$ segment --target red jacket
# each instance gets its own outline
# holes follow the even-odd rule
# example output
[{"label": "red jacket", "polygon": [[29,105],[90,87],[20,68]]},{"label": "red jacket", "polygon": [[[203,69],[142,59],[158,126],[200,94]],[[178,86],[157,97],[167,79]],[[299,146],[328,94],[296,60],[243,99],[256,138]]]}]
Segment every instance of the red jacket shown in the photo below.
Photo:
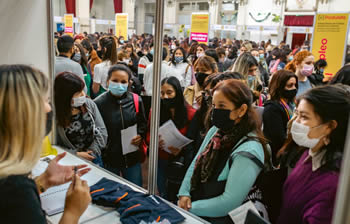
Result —
[{"label": "red jacket", "polygon": [[[188,120],[188,121],[182,129],[179,129],[179,130],[182,135],[186,135],[190,123],[193,118],[195,113],[196,113],[196,110],[191,106],[187,104],[186,105]],[[163,150],[159,149],[158,152],[159,158],[160,158],[167,161],[172,154],[169,153]],[[150,126],[151,114],[151,110],[149,114],[148,126],[148,130],[146,138],[146,142],[148,146],[150,142]]]}]

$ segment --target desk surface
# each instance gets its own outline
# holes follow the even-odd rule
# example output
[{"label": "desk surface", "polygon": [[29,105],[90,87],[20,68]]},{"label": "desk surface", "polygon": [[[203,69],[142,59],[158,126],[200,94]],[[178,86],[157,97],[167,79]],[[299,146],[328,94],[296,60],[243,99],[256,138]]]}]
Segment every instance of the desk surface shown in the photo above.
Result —
[{"label": "desk surface", "polygon": [[[69,153],[60,161],[60,164],[65,165],[88,164],[91,169],[89,173],[82,177],[82,179],[87,179],[90,186],[96,183],[103,177],[104,177],[129,186],[134,190],[146,193],[146,190],[137,186],[122,178],[101,168],[74,155]],[[78,223],[92,223],[96,224],[100,223],[107,224],[117,224],[121,223],[119,219],[119,213],[114,210],[113,209],[95,205],[96,204],[90,204],[87,209],[81,217]],[[186,218],[183,223],[193,224],[208,223],[194,215],[170,203],[169,204],[178,211]],[[55,215],[47,217],[48,221],[53,224],[59,223],[62,213]],[[60,154],[65,151],[58,147],[55,147]]]}]

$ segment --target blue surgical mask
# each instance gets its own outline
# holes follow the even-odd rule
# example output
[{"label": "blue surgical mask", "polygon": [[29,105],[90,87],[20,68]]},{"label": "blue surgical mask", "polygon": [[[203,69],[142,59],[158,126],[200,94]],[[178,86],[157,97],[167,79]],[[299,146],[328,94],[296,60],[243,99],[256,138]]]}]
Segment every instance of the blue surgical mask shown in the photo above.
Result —
[{"label": "blue surgical mask", "polygon": [[254,56],[258,63],[260,60],[259,56]]},{"label": "blue surgical mask", "polygon": [[118,83],[111,81],[109,81],[109,87],[108,87],[110,91],[113,95],[120,96],[122,96],[126,91],[127,93],[128,88],[128,84],[124,84]]},{"label": "blue surgical mask", "polygon": [[289,61],[292,61],[293,60],[293,56],[289,56]]},{"label": "blue surgical mask", "polygon": [[72,56],[72,60],[78,63],[80,63],[81,58],[81,54],[79,53],[75,53],[73,57]]},{"label": "blue surgical mask", "polygon": [[120,43],[123,44],[124,44],[124,40],[120,40]]},{"label": "blue surgical mask", "polygon": [[319,73],[323,74],[324,73],[324,69],[322,68],[318,70],[321,72]]},{"label": "blue surgical mask", "polygon": [[260,61],[261,60],[263,60],[265,56],[264,54],[259,54]]},{"label": "blue surgical mask", "polygon": [[175,62],[178,63],[182,62],[183,61],[183,57],[182,56],[180,57],[175,57]]},{"label": "blue surgical mask", "polygon": [[154,49],[151,49],[150,54],[153,55],[154,55]]}]

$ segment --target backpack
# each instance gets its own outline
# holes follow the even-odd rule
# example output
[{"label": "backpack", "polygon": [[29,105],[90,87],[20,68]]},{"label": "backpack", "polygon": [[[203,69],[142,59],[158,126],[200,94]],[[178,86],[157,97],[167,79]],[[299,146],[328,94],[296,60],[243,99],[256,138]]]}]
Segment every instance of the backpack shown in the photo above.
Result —
[{"label": "backpack", "polygon": [[[147,154],[147,143],[146,145],[145,141],[144,139],[139,147],[141,151],[141,163],[142,163],[146,160]],[[135,105],[136,117],[139,113],[139,95],[138,95],[134,93],[132,93],[133,97],[134,105]]]},{"label": "backpack", "polygon": [[[262,169],[255,182],[249,192],[246,198],[242,204],[250,200],[252,201],[262,217],[267,220],[270,220],[273,224],[277,220],[281,206],[282,196],[282,191],[284,182],[287,176],[287,169],[278,169],[273,167],[271,159],[267,164],[263,163],[251,153],[242,151],[244,152],[237,152],[236,154],[246,157],[252,160],[256,165]],[[231,167],[234,159],[230,156],[229,163],[229,168]],[[249,139],[256,141],[256,140],[250,138],[246,138],[243,143],[248,141]]]}]

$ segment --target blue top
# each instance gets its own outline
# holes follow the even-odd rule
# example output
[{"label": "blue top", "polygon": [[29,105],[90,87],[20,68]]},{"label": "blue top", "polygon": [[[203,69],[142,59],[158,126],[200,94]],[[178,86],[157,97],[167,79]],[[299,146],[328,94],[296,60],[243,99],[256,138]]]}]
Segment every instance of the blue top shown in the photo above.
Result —
[{"label": "blue top", "polygon": [[[231,155],[234,160],[230,169],[228,161],[219,176],[218,181],[227,180],[224,193],[223,194],[213,198],[192,202],[192,206],[190,212],[198,216],[213,217],[220,217],[225,216],[234,209],[240,206],[247,196],[261,170],[261,168],[257,166],[255,162],[248,158],[237,154],[237,152],[241,152],[243,151],[251,153],[263,163],[264,163],[264,153],[262,145],[256,141],[247,141],[238,147]],[[191,183],[191,179],[194,171],[195,163],[200,153],[204,151],[207,145],[217,132],[219,130],[214,126],[208,132],[195,158],[192,162],[186,173],[185,177],[180,188],[178,196],[190,196]],[[248,135],[254,135],[252,132]]]},{"label": "blue top", "polygon": [[312,86],[309,80],[310,79],[306,79],[306,81],[298,81],[298,87],[297,96],[301,95],[307,91],[308,90],[312,88]]}]

